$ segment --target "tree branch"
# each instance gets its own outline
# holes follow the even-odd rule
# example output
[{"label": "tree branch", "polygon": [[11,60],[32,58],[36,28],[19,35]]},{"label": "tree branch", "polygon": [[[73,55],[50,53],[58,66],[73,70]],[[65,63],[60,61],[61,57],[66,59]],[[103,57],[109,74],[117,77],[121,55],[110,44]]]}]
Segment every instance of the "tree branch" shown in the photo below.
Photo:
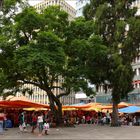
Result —
[{"label": "tree branch", "polygon": [[25,84],[31,84],[36,86],[45,91],[46,91],[44,87],[39,84],[32,81],[22,80]]},{"label": "tree branch", "polygon": [[29,42],[29,38],[28,37],[24,31],[22,31],[27,41],[28,42]]},{"label": "tree branch", "polygon": [[58,86],[52,86],[51,89],[56,89],[54,88],[63,89],[62,87]]}]

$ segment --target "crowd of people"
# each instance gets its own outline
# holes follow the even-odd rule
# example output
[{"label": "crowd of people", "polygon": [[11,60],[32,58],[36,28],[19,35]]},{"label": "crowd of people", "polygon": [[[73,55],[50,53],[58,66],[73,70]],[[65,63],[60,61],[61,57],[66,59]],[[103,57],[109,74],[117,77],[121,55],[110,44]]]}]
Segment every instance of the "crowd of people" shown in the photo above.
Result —
[{"label": "crowd of people", "polygon": [[[48,131],[50,126],[48,125],[50,124],[49,121],[50,121],[48,117],[48,111],[47,113],[45,112],[28,112],[20,110],[14,110],[16,111],[12,113],[11,111],[7,113],[3,111],[1,111],[0,116],[0,130],[2,134],[3,130],[8,130],[6,129],[7,125],[9,127],[19,127],[21,133],[22,132],[27,132],[27,127],[29,126],[33,127],[31,129],[31,133],[34,133],[34,131],[37,127],[39,130],[39,136],[43,135],[44,134],[48,135]],[[9,120],[10,119],[11,119],[10,121],[10,125],[8,124]]]},{"label": "crowd of people", "polygon": [[[75,112],[65,112],[64,117],[64,123],[68,125],[66,126],[72,126],[74,124],[86,124],[103,125],[110,125],[112,120],[112,113],[109,113],[109,111],[105,112],[107,113],[101,112],[97,112],[93,111],[89,112],[83,111],[79,111]],[[119,114],[119,116],[118,121],[120,125],[140,125],[140,118],[139,114]]]},{"label": "crowd of people", "polygon": [[[16,111],[11,111],[5,112],[7,111],[2,111],[0,114],[0,125],[4,126],[3,127],[3,130],[7,130],[6,127],[8,125],[5,123],[9,120],[10,120],[12,125],[9,126],[14,127],[19,127],[21,133],[22,132],[26,132],[28,126],[31,126],[31,134],[32,132],[33,134],[38,127],[38,132],[39,136],[44,135],[48,135],[48,131],[50,127],[56,127],[56,123],[55,118],[52,113],[51,111],[32,111],[14,110]],[[110,114],[108,110],[106,113],[101,112],[89,111],[75,110],[77,111],[64,111],[63,116],[64,125],[68,127],[71,126],[73,126],[81,124],[85,124],[102,125],[110,125],[112,116],[111,113]],[[134,115],[123,114],[119,114],[119,120],[120,125],[140,125],[140,118],[138,115],[132,114]]]},{"label": "crowd of people", "polygon": [[31,118],[29,122],[27,115],[28,117],[29,115],[29,114],[24,111],[25,112],[20,113],[19,116],[19,127],[21,132],[25,132],[28,130],[26,129],[27,125],[30,125],[32,127],[31,132],[31,133],[35,133],[34,132],[37,127],[39,130],[39,136],[44,135],[42,134],[48,135],[48,131],[50,127],[50,121],[48,117],[48,113],[44,112],[45,113],[41,112],[32,112],[32,114],[30,113],[30,118]]}]

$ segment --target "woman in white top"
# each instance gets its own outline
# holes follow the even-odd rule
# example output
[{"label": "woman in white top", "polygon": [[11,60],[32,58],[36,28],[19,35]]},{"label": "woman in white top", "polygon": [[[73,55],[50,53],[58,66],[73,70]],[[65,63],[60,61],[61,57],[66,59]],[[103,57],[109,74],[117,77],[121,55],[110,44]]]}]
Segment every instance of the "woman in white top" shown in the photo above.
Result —
[{"label": "woman in white top", "polygon": [[42,134],[43,128],[43,117],[44,119],[43,113],[40,113],[38,117],[38,121],[39,133]]}]

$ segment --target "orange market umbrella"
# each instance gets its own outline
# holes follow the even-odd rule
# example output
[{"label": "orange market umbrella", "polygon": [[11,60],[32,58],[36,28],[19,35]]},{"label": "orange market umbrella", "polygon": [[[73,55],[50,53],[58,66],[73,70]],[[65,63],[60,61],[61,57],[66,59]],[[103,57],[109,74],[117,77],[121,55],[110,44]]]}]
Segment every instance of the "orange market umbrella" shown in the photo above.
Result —
[{"label": "orange market umbrella", "polygon": [[112,109],[112,105],[104,105],[100,108],[103,109]]},{"label": "orange market umbrella", "polygon": [[107,111],[110,113],[112,113],[112,109],[102,109],[103,114],[104,113],[107,113]]},{"label": "orange market umbrella", "polygon": [[9,108],[9,105],[0,104],[0,108]]},{"label": "orange market umbrella", "polygon": [[23,108],[23,110],[28,111],[38,111],[49,110],[46,108]]},{"label": "orange market umbrella", "polygon": [[[127,106],[131,106],[133,105],[125,102],[121,102],[118,104],[118,108],[129,107]],[[102,106],[102,109],[112,109],[113,105],[112,107],[112,104],[108,105]]]},{"label": "orange market umbrella", "polygon": [[76,106],[74,107],[80,109],[84,108],[88,108],[94,106],[94,107],[98,105],[102,105],[99,103],[90,103],[83,105]]},{"label": "orange market umbrella", "polygon": [[63,111],[72,111],[77,110],[79,109],[73,108],[62,108]]},{"label": "orange market umbrella", "polygon": [[61,107],[64,109],[65,108],[75,108],[75,106],[65,105]]},{"label": "orange market umbrella", "polygon": [[129,107],[127,106],[132,106],[134,104],[130,104],[125,102],[121,102],[118,104],[118,108]]},{"label": "orange market umbrella", "polygon": [[46,105],[38,103],[33,102],[28,99],[24,96],[19,96],[21,97],[11,97],[6,100],[2,101],[0,101],[0,106],[3,106],[11,108],[32,108],[30,107],[37,108],[49,108],[49,105]]},{"label": "orange market umbrella", "polygon": [[92,106],[88,108],[84,108],[80,110],[89,111],[97,111],[95,112],[100,111],[101,111],[101,110],[100,106]]},{"label": "orange market umbrella", "polygon": [[18,100],[31,102],[27,97],[23,96],[15,97],[17,96],[9,96],[5,99],[8,101],[18,101]]}]

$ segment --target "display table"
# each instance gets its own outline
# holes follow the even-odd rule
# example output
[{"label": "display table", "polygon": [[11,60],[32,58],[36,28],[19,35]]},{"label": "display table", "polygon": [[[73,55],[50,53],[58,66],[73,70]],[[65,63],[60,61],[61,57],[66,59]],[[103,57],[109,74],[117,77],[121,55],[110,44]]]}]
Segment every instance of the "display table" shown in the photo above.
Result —
[{"label": "display table", "polygon": [[6,120],[6,128],[12,128],[13,126],[12,121],[10,120]]}]

